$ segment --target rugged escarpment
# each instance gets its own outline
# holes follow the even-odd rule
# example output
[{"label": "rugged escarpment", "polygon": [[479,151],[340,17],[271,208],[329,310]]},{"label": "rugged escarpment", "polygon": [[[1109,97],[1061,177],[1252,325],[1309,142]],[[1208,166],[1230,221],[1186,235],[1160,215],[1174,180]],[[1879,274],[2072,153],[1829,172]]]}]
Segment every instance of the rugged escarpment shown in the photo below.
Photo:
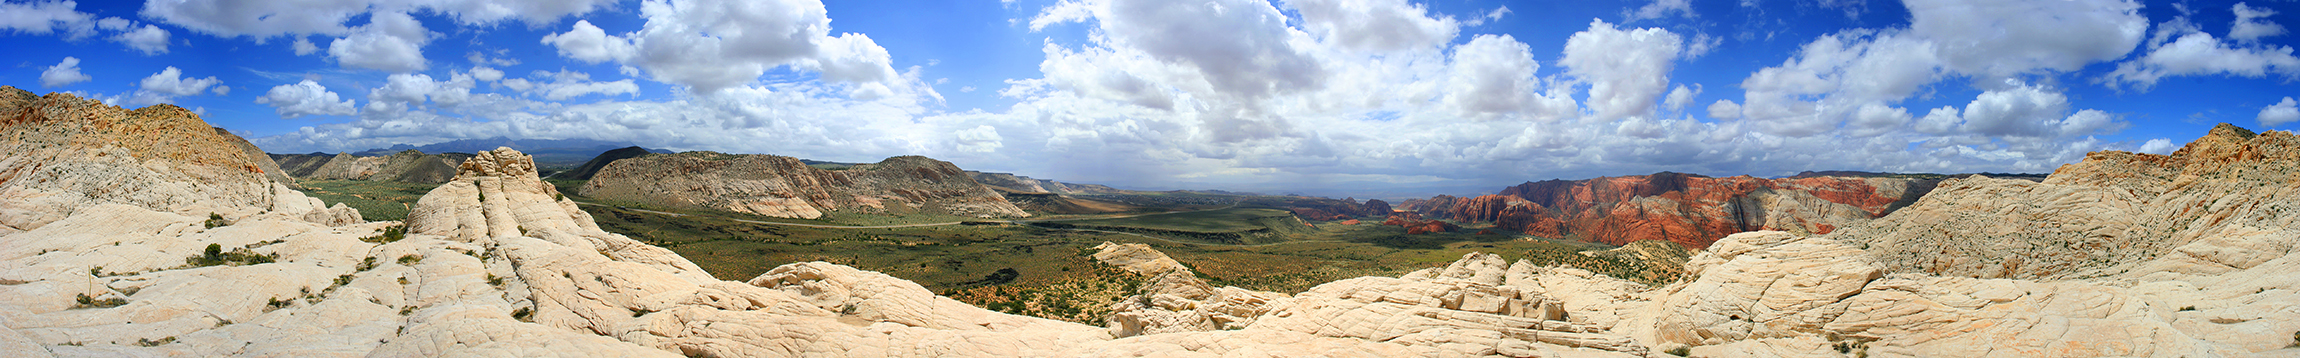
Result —
[{"label": "rugged escarpment", "polygon": [[[1989,278],[2083,278],[2108,276],[2143,268],[2144,263],[2163,255],[2189,256],[2207,262],[2225,258],[2217,253],[2187,252],[2176,248],[2230,232],[2290,227],[2300,222],[2300,210],[2292,210],[2300,198],[2300,139],[2285,131],[2258,133],[2224,123],[2169,156],[2111,151],[2090,153],[2084,161],[2063,166],[2042,183],[1977,177],[1949,181],[1901,214],[1844,231],[1840,237],[1869,246],[1892,271]],[[2223,271],[2252,262],[2249,258],[2220,263]]]},{"label": "rugged escarpment", "polygon": [[[221,227],[202,227],[199,219],[120,205],[101,206],[36,231],[0,236],[0,344],[28,349],[30,354],[68,356],[279,356],[362,355],[374,357],[455,356],[1130,356],[1153,355],[1416,356],[1461,355],[1630,357],[1646,351],[1625,335],[1608,333],[1636,308],[1613,300],[1647,293],[1645,286],[1574,271],[1507,263],[1489,255],[1472,255],[1444,269],[1425,270],[1400,278],[1364,278],[1328,284],[1296,296],[1205,287],[1177,263],[1140,245],[1109,245],[1096,259],[1163,277],[1107,328],[996,313],[935,295],[913,282],[818,261],[780,266],[746,282],[718,281],[673,252],[599,230],[586,214],[537,177],[527,155],[501,148],[464,162],[457,176],[420,199],[403,227],[384,221],[334,228],[258,217]],[[221,258],[202,258],[202,246],[232,248]]]},{"label": "rugged escarpment", "polygon": [[312,212],[316,221],[341,223],[345,218],[356,221],[356,212],[346,208],[328,212],[316,201],[288,188],[294,183],[276,178],[268,158],[252,154],[246,141],[208,125],[187,109],[165,104],[130,110],[63,93],[40,96],[12,87],[0,86],[0,233],[34,229],[65,218],[81,210],[105,204],[121,204],[177,214],[204,216],[214,213],[232,220],[256,215],[301,216]]},{"label": "rugged escarpment", "polygon": [[329,156],[321,153],[303,154],[270,154],[271,158],[279,163],[289,174],[300,178],[326,180],[350,180],[391,181],[434,184],[443,183],[454,176],[458,165],[473,156],[472,154],[455,153],[426,154],[413,150],[406,150],[386,156],[358,156],[346,153]]},{"label": "rugged escarpment", "polygon": [[[0,153],[0,193],[68,208],[38,227],[0,231],[0,355],[42,357],[193,356],[537,356],[541,357],[958,356],[1011,357],[1267,356],[1750,357],[2293,357],[2300,317],[2300,229],[2291,215],[2293,135],[2223,127],[2167,157],[2105,151],[2064,167],[2042,183],[1975,177],[1948,182],[1907,209],[1822,236],[1763,230],[1725,235],[1687,260],[1684,280],[1661,287],[1481,253],[1395,277],[1364,277],[1328,282],[1293,295],[1210,287],[1177,261],[1143,245],[1105,244],[1092,258],[1154,279],[1117,304],[1107,328],[1004,314],[965,305],[891,276],[818,261],[787,264],[742,282],[714,279],[674,252],[600,230],[589,215],[537,177],[531,157],[507,148],[480,153],[415,205],[406,221],[329,226],[314,222],[309,199],[245,166],[201,164],[203,155],[247,154],[229,143],[197,148],[142,148],[185,156],[142,154],[115,138],[83,141],[76,136],[216,135],[202,123],[139,125],[137,113],[101,117],[102,109],[43,102],[35,118],[18,109],[0,120],[12,150]],[[197,179],[210,186],[269,185],[269,207],[220,200],[221,220],[161,203],[218,199],[219,188],[184,188]],[[2023,265],[2070,266],[2059,273],[2004,271],[1996,266],[1922,265],[1995,259],[1989,245],[2025,245],[2041,253]],[[1590,255],[1616,258],[1674,256],[1667,243],[1644,243]],[[2092,255],[2117,257],[2128,262],[2093,262]]]},{"label": "rugged escarpment", "polygon": [[917,156],[892,157],[878,163],[833,170],[813,168],[794,158],[769,155],[736,155],[707,152],[690,152],[674,154],[654,155],[614,161],[580,189],[586,197],[637,202],[674,207],[704,208],[787,218],[820,218],[828,212],[903,213],[917,212],[980,217],[1029,216],[988,187],[974,181],[966,173],[950,163]]},{"label": "rugged escarpment", "polygon": [[1806,233],[1825,233],[1888,214],[1930,191],[1937,179],[1876,177],[1814,177],[1763,179],[1745,176],[1718,178],[1667,172],[1653,175],[1531,182],[1503,189],[1498,194],[1469,198],[1439,196],[1424,200],[1411,200],[1400,207],[1428,217],[1494,223],[1497,228],[1551,238],[1571,238],[1617,245],[1646,240],[1664,240],[1699,249],[1728,234],[1758,230],[1778,230]]}]

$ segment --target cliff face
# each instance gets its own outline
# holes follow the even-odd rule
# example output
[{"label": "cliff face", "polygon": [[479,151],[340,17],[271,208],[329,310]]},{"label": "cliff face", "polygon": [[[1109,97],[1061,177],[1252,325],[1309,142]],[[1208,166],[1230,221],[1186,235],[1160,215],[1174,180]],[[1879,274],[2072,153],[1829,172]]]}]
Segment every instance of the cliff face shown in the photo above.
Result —
[{"label": "cliff face", "polygon": [[443,183],[455,175],[457,166],[473,154],[457,153],[426,154],[413,150],[405,150],[391,155],[364,157],[346,153],[329,156],[317,153],[309,154],[274,154],[270,156],[282,164],[286,172],[302,178],[325,180],[348,180],[393,181],[430,184]]},{"label": "cliff face", "polygon": [[1499,194],[1470,198],[1443,196],[1409,202],[1407,206],[1425,215],[1470,222],[1491,222],[1501,229],[1554,238],[1573,237],[1588,241],[1619,245],[1644,240],[1665,240],[1700,249],[1728,234],[1758,230],[1776,230],[1820,234],[1885,215],[1932,188],[1932,179],[1865,177],[1818,177],[1763,179],[1745,176],[1718,178],[1667,172],[1653,175],[1531,182],[1503,189]]},{"label": "cliff face", "polygon": [[123,204],[155,210],[202,216],[213,213],[235,218],[269,212],[303,214],[318,206],[317,202],[287,188],[293,183],[276,178],[277,170],[245,141],[208,125],[191,112],[169,104],[129,110],[59,92],[40,97],[13,87],[0,86],[0,232],[32,229],[66,217],[83,208],[104,204]]},{"label": "cliff face", "polygon": [[2300,220],[2300,210],[2287,209],[2300,197],[2300,138],[2282,131],[2259,134],[2224,123],[2170,156],[2110,151],[2090,153],[2082,162],[2064,165],[2042,183],[1979,177],[1948,181],[1899,215],[1845,230],[1840,236],[1864,244],[1883,257],[1884,265],[1893,271],[1990,278],[2078,278],[2108,276],[2135,269],[2137,265],[2204,238],[2230,231],[2291,226]]},{"label": "cliff face", "polygon": [[734,155],[711,152],[689,152],[676,154],[652,155],[613,162],[583,186],[582,194],[589,197],[640,202],[655,205],[716,209],[785,218],[819,218],[827,212],[900,213],[921,212],[981,217],[1012,217],[1029,215],[986,186],[977,183],[953,164],[923,157],[905,156],[839,170],[827,170],[810,167],[795,158],[769,155]]},{"label": "cliff face", "polygon": [[[199,212],[177,213],[120,201],[75,201],[66,217],[27,231],[0,232],[0,356],[730,357],[834,356],[971,357],[1310,356],[1647,357],[1680,350],[1697,357],[2181,357],[2296,356],[2291,333],[2300,330],[2300,234],[2292,209],[2294,138],[2288,133],[2249,134],[2228,128],[2167,157],[2105,152],[2063,168],[2044,183],[1973,178],[1951,182],[1906,210],[1822,237],[1767,231],[1730,234],[1687,260],[1685,281],[1655,288],[1586,271],[1479,253],[1396,277],[1362,277],[1325,283],[1294,295],[1211,287],[1173,259],[1140,244],[1104,245],[1093,259],[1152,277],[1103,327],[1000,314],[941,297],[910,281],[824,262],[788,263],[746,281],[718,280],[671,251],[600,230],[585,212],[537,177],[530,157],[509,148],[481,153],[413,206],[407,221],[328,226],[273,213],[239,216],[218,227]],[[0,123],[64,128],[1,127],[12,145],[45,157],[0,152],[7,192],[90,198],[175,198],[210,193],[172,186],[202,166],[117,146],[87,145],[44,152],[39,144],[80,143],[25,134],[69,133],[90,125],[68,121],[28,122],[19,114]],[[2063,240],[2062,231],[2113,233],[2099,228],[2138,230],[2151,236],[2104,236],[2117,242],[2053,242],[2087,253],[2150,255],[2097,278],[1982,278],[1901,271],[1907,257],[1980,260],[1958,242]],[[20,179],[30,174],[124,185],[112,192],[75,192]],[[1676,250],[1645,243],[1590,255],[1617,258],[1675,256]],[[1536,201],[1504,196],[1471,205],[1532,208]],[[54,176],[57,166],[131,179]],[[263,177],[243,167],[223,166],[221,179]],[[275,203],[301,196],[274,183]],[[168,135],[214,135],[203,124]],[[153,141],[150,131],[111,132]],[[2081,261],[2038,263],[2084,267]],[[245,152],[222,144],[216,153]]]}]

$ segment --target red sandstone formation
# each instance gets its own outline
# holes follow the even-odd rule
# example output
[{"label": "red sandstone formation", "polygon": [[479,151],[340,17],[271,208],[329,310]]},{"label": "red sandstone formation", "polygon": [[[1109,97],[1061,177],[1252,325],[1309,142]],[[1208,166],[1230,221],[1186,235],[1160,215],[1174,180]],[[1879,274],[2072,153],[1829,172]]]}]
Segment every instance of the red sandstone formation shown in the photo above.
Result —
[{"label": "red sandstone formation", "polygon": [[1458,226],[1447,222],[1435,220],[1422,220],[1397,216],[1391,216],[1381,224],[1383,225],[1398,226],[1408,229],[1408,234],[1421,234],[1435,232],[1451,232],[1459,229]]},{"label": "red sandstone formation", "polygon": [[1443,195],[1425,200],[1408,200],[1404,206],[1429,216],[1467,222],[1493,222],[1498,229],[1554,238],[1572,237],[1587,241],[1621,245],[1642,240],[1665,240],[1698,249],[1725,235],[1752,230],[1779,230],[1817,234],[1884,215],[1930,189],[1934,179],[1867,177],[1817,177],[1766,179],[1744,176],[1720,178],[1666,172],[1653,175],[1531,182],[1503,189],[1499,194],[1466,199]]}]

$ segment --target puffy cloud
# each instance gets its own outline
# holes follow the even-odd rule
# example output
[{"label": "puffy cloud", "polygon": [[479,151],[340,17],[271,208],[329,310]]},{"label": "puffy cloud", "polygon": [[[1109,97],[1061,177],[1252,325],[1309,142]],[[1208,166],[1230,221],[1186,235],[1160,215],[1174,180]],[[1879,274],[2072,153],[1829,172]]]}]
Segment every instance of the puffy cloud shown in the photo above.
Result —
[{"label": "puffy cloud", "polygon": [[2272,127],[2300,120],[2300,106],[2293,97],[2284,97],[2280,103],[2262,108],[2256,118],[2262,125]]},{"label": "puffy cloud", "polygon": [[1880,32],[1853,32],[1823,36],[1803,46],[1796,55],[1779,66],[1763,68],[1749,76],[1740,86],[1746,91],[1741,112],[1757,124],[1758,129],[1773,134],[1798,137],[1820,134],[1836,128],[1861,108],[1874,104],[1888,104],[1908,97],[1924,85],[1937,81],[1942,75],[1931,43],[1897,31]]},{"label": "puffy cloud", "polygon": [[729,1],[723,0],[644,1],[640,11],[647,21],[640,31],[614,36],[585,21],[579,21],[569,31],[545,36],[541,42],[555,46],[562,55],[586,62],[614,61],[639,67],[657,81],[690,86],[697,92],[708,93],[754,82],[768,70],[785,66],[819,72],[824,79],[853,85],[849,96],[872,99],[903,93],[939,99],[927,85],[907,80],[891,67],[891,56],[866,35],[850,33],[831,36],[828,16],[820,0]]},{"label": "puffy cloud", "polygon": [[1876,103],[1869,103],[1861,106],[1855,113],[1845,127],[1848,131],[1845,135],[1857,137],[1869,137],[1894,132],[1911,122],[1913,117],[1903,108],[1891,107]]},{"label": "puffy cloud", "polygon": [[1424,15],[1428,12],[1423,6],[1402,0],[1345,1],[1341,0],[1291,0],[1284,3],[1298,10],[1302,19],[1304,28],[1340,44],[1342,48],[1371,52],[1387,52],[1434,47],[1451,41],[1460,25],[1451,18],[1432,18]]},{"label": "puffy cloud", "polygon": [[1958,72],[1993,79],[2040,71],[2074,71],[2089,63],[2123,58],[2139,44],[2149,27],[2149,21],[2139,13],[2140,3],[2130,0],[1910,0],[1904,2],[1911,12],[1911,32],[1936,43],[1939,57],[1947,67]]},{"label": "puffy cloud", "polygon": [[2277,13],[2276,11],[2260,8],[2252,8],[2243,3],[2238,3],[2233,6],[2232,10],[2236,18],[2228,35],[2232,39],[2247,42],[2254,42],[2260,38],[2281,35],[2286,31],[2282,26],[2264,19]]},{"label": "puffy cloud", "polygon": [[2135,152],[2162,155],[2168,155],[2180,148],[2180,146],[2175,144],[2168,139],[2165,138],[2149,139],[2135,151]]},{"label": "puffy cloud", "polygon": [[2300,57],[2294,57],[2292,47],[2277,46],[2233,47],[2203,32],[2190,32],[2136,59],[2120,63],[2115,70],[2101,78],[2102,82],[2133,84],[2143,89],[2151,87],[2164,77],[2227,74],[2248,77],[2261,77],[2272,73],[2280,75],[2288,81],[2300,78]]},{"label": "puffy cloud", "polygon": [[614,2],[605,0],[331,0],[291,2],[219,0],[146,1],[139,14],[148,18],[209,34],[226,37],[247,36],[261,39],[285,35],[318,34],[338,35],[353,32],[344,23],[353,17],[375,11],[375,15],[431,10],[451,16],[463,25],[485,25],[508,19],[518,19],[531,24],[544,24],[565,16],[585,13]]},{"label": "puffy cloud", "polygon": [[1697,17],[1692,10],[1690,0],[1656,0],[1634,10],[1624,10],[1625,23],[1646,20],[1667,18],[1673,14],[1689,18]]},{"label": "puffy cloud", "polygon": [[1588,30],[1574,34],[1567,42],[1560,64],[1567,68],[1567,72],[1591,85],[1587,100],[1597,119],[1613,119],[1638,115],[1650,115],[1658,99],[1668,88],[1668,75],[1682,47],[1682,38],[1674,33],[1658,28],[1623,30],[1600,20],[1593,20]]},{"label": "puffy cloud", "polygon": [[272,105],[278,114],[285,118],[295,118],[307,115],[351,115],[358,112],[352,100],[339,100],[339,95],[312,80],[307,79],[295,84],[286,84],[273,87],[263,97],[259,97],[255,102]]},{"label": "puffy cloud", "polygon": [[[1285,16],[1266,2],[1250,0],[1220,0],[1208,2],[1178,2],[1147,0],[1113,0],[1093,3],[1100,30],[1110,37],[1108,45],[1140,50],[1151,58],[1192,68],[1201,75],[1199,79],[1210,84],[1213,92],[1251,101],[1280,93],[1314,89],[1322,85],[1327,70],[1306,52],[1290,41],[1301,33],[1287,26]],[[1340,41],[1364,41],[1345,37],[1353,33],[1343,32]]]},{"label": "puffy cloud", "polygon": [[1707,112],[1711,118],[1722,119],[1739,119],[1742,115],[1742,111],[1741,106],[1730,100],[1719,100],[1707,107]]},{"label": "puffy cloud", "polygon": [[1965,106],[1960,116],[1956,108],[1946,107],[1934,110],[1917,123],[1916,129],[1921,132],[1941,134],[1965,134],[1992,137],[2013,137],[2046,138],[2090,135],[2122,129],[2126,124],[2107,112],[2089,109],[2070,112],[2067,97],[2059,92],[2039,86],[2014,82],[2007,84],[2008,89],[1985,91]]},{"label": "puffy cloud", "polygon": [[67,56],[56,65],[48,67],[41,73],[40,80],[42,87],[47,88],[58,87],[91,80],[91,77],[80,72],[78,65],[80,60],[74,57]]},{"label": "puffy cloud", "polygon": [[388,101],[399,102],[424,103],[433,92],[440,90],[440,84],[433,81],[430,76],[421,74],[395,74],[387,77],[385,85],[369,92],[368,98],[371,103]]},{"label": "puffy cloud", "polygon": [[0,3],[0,28],[29,34],[42,35],[63,31],[68,39],[82,38],[94,34],[94,15],[76,11],[76,1],[41,1],[22,3]]},{"label": "puffy cloud", "polygon": [[504,75],[502,71],[489,67],[481,66],[471,69],[469,72],[474,79],[483,82],[493,82],[502,79]]},{"label": "puffy cloud", "polygon": [[1667,110],[1673,112],[1680,112],[1692,104],[1701,91],[1701,86],[1697,84],[1690,89],[1683,85],[1679,85],[1669,92],[1663,103]]},{"label": "puffy cloud", "polygon": [[990,152],[1002,147],[1002,139],[995,127],[987,125],[981,125],[973,128],[959,131],[952,133],[959,151],[971,152]]},{"label": "puffy cloud", "polygon": [[377,12],[371,18],[370,23],[359,27],[348,36],[334,40],[328,47],[329,56],[345,67],[359,67],[398,73],[418,71],[427,68],[428,62],[422,55],[421,47],[430,41],[431,32],[423,28],[420,22],[403,12]]},{"label": "puffy cloud", "polygon": [[170,33],[154,25],[147,24],[138,29],[115,36],[113,40],[120,42],[146,55],[150,55],[169,52]]},{"label": "puffy cloud", "polygon": [[221,82],[213,76],[196,79],[182,77],[180,69],[170,66],[161,71],[143,79],[138,83],[141,89],[165,93],[179,96],[196,95]]},{"label": "puffy cloud", "polygon": [[97,27],[105,30],[116,31],[122,31],[133,27],[134,21],[116,17],[107,17],[96,21]]},{"label": "puffy cloud", "polygon": [[558,101],[591,94],[608,95],[622,94],[627,95],[639,95],[639,90],[633,81],[628,79],[608,82],[594,82],[588,81],[588,76],[581,76],[559,75],[553,82],[541,83],[535,87],[535,91],[539,91],[545,99]]},{"label": "puffy cloud", "polygon": [[2020,86],[2011,89],[1984,92],[1964,108],[1964,120],[1960,129],[1972,133],[1995,136],[2040,136],[2050,134],[2049,120],[2056,119],[2066,112],[2068,105],[2066,95],[2034,86]]},{"label": "puffy cloud", "polygon": [[1506,35],[1480,35],[1455,49],[1448,101],[1465,117],[1487,119],[1512,114],[1522,114],[1529,118],[1545,120],[1555,120],[1572,115],[1577,109],[1573,99],[1563,94],[1545,96],[1540,92],[1541,84],[1535,74],[1540,65],[1532,58],[1529,46]]},{"label": "puffy cloud", "polygon": [[299,56],[315,53],[319,50],[317,46],[306,38],[301,36],[296,36],[291,45],[293,53]]},{"label": "puffy cloud", "polygon": [[578,20],[568,32],[548,35],[542,39],[542,43],[552,45],[559,51],[560,55],[590,63],[627,60],[632,57],[635,51],[627,40],[609,36],[601,29],[584,20]]}]

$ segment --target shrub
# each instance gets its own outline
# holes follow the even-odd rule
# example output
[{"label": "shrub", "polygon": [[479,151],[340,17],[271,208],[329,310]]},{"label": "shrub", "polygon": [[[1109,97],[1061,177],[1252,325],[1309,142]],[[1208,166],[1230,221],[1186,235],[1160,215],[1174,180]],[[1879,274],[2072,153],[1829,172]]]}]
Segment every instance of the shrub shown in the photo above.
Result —
[{"label": "shrub", "polygon": [[84,293],[78,295],[76,299],[77,303],[73,308],[110,308],[124,305],[128,302],[123,298],[116,297],[100,299],[96,299]]},{"label": "shrub", "polygon": [[211,244],[201,256],[190,257],[185,260],[189,267],[201,267],[223,265],[236,266],[262,264],[276,262],[276,254],[267,255],[255,253],[244,248],[236,249],[229,252],[221,252],[220,245]]},{"label": "shrub", "polygon": [[410,254],[408,255],[404,255],[398,258],[397,261],[400,265],[410,266],[421,261],[424,257],[417,255]]},{"label": "shrub", "polygon": [[1665,353],[1677,356],[1684,357],[1690,355],[1690,347],[1682,346],[1678,346],[1670,349],[1664,352]]},{"label": "shrub", "polygon": [[385,228],[379,235],[366,237],[360,240],[372,243],[389,243],[399,241],[404,239],[406,229],[404,225],[394,225]]},{"label": "shrub", "polygon": [[229,225],[229,223],[222,217],[219,214],[211,212],[208,219],[204,223],[205,228],[210,229]]},{"label": "shrub", "polygon": [[165,337],[159,340],[139,339],[138,346],[151,347],[173,343],[177,338],[173,336]]}]

